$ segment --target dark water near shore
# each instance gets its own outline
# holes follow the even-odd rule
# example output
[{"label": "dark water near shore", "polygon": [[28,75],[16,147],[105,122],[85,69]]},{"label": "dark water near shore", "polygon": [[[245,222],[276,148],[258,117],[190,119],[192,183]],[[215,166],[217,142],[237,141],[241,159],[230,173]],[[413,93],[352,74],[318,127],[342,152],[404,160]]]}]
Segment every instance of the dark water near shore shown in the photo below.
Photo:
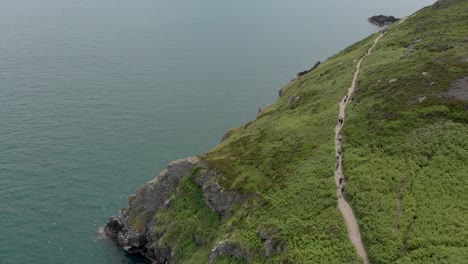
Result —
[{"label": "dark water near shore", "polygon": [[0,238],[0,263],[137,263],[101,238],[95,231],[112,215],[127,204],[127,196],[165,167],[169,161],[205,152],[218,143],[224,131],[254,118],[257,109],[275,101],[278,90],[298,72],[311,67],[317,60],[323,60],[339,50],[380,29],[366,22],[367,17],[382,13],[402,17],[434,1],[398,0],[315,1],[297,0],[286,1],[244,0],[237,1],[129,0],[1,0],[0,6],[0,221],[2,228]]}]

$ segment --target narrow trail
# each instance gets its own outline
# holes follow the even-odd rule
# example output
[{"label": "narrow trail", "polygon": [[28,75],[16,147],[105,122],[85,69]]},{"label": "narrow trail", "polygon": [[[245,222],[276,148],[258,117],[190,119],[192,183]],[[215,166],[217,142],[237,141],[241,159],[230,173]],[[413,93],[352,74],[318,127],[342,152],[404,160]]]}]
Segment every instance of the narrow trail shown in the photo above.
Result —
[{"label": "narrow trail", "polygon": [[409,16],[405,16],[407,17],[402,18],[397,25],[398,26],[404,22]]},{"label": "narrow trail", "polygon": [[355,247],[358,253],[363,259],[365,264],[370,264],[369,259],[362,242],[360,231],[357,221],[352,209],[343,196],[344,189],[346,184],[346,180],[342,172],[341,137],[340,133],[344,124],[346,107],[354,91],[361,66],[361,64],[365,57],[370,55],[373,49],[384,34],[380,34],[375,40],[371,48],[367,51],[366,56],[363,57],[358,61],[352,82],[344,99],[339,103],[339,120],[341,119],[335,129],[335,143],[336,159],[335,180],[337,188],[338,207],[342,214],[347,225],[348,235]]}]

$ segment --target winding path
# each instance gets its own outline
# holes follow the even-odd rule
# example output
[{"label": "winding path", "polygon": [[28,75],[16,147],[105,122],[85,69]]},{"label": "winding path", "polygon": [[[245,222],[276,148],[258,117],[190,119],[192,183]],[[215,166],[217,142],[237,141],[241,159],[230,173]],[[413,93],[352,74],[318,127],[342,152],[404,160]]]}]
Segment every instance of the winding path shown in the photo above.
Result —
[{"label": "winding path", "polygon": [[[341,141],[340,133],[344,124],[346,107],[354,91],[362,62],[365,56],[358,61],[352,82],[351,87],[348,88],[348,92],[344,99],[339,103],[339,120],[341,117],[341,125],[339,121],[335,129],[335,143],[336,159],[335,180],[337,188],[338,207],[344,218],[347,228],[348,234],[358,253],[363,259],[365,264],[370,264],[369,259],[363,245],[359,228],[357,221],[352,209],[343,196],[344,188],[346,184],[346,180],[343,174],[342,168]],[[370,55],[373,49],[384,34],[380,34],[375,40],[371,48],[367,51],[366,56]]]},{"label": "winding path", "polygon": [[409,16],[405,16],[407,17],[402,18],[397,25],[398,26],[404,22]]}]

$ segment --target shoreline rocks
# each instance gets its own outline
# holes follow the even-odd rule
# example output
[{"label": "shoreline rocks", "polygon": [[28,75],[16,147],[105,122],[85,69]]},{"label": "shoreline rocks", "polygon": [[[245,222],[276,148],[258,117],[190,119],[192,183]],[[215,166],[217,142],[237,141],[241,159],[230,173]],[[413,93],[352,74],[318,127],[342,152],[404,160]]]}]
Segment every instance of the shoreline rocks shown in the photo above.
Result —
[{"label": "shoreline rocks", "polygon": [[[206,167],[198,156],[184,159],[170,162],[166,169],[161,172],[159,176],[148,182],[138,190],[136,194],[129,196],[129,207],[121,209],[118,216],[112,216],[104,228],[104,234],[127,253],[143,255],[150,263],[159,264],[170,264],[178,262],[172,247],[160,241],[166,231],[156,231],[154,226],[165,225],[155,216],[159,210],[170,208],[172,203],[171,197],[177,193],[179,183],[193,172],[197,168],[202,168],[194,179],[196,184],[203,190],[203,199],[205,203],[212,211],[217,213],[224,218],[229,218],[231,214],[231,209],[234,205],[246,203],[245,197],[239,192],[227,189],[217,182],[217,172]],[[213,245],[209,261],[213,262],[219,256],[233,256],[239,258],[246,258],[247,253],[241,246],[229,240],[224,240]]]},{"label": "shoreline rocks", "polygon": [[121,209],[117,217],[113,216],[106,225],[104,229],[104,234],[112,240],[125,251],[131,254],[140,254],[144,256],[153,263],[175,263],[174,255],[171,248],[167,245],[160,245],[156,242],[161,236],[153,232],[153,228],[155,224],[154,216],[159,209],[170,206],[170,197],[175,191],[180,181],[189,176],[193,169],[199,164],[200,160],[197,156],[170,162],[166,169],[162,171],[158,177],[148,182],[138,190],[137,194],[129,197],[129,208]]},{"label": "shoreline rocks", "polygon": [[369,19],[368,20],[368,21],[373,24],[381,27],[390,25],[391,24],[399,20],[399,19],[392,16],[378,15],[367,18]]},{"label": "shoreline rocks", "polygon": [[316,69],[321,63],[319,60],[318,62],[317,62],[308,70],[302,71],[298,73],[297,72],[296,78],[299,78],[308,73]]}]

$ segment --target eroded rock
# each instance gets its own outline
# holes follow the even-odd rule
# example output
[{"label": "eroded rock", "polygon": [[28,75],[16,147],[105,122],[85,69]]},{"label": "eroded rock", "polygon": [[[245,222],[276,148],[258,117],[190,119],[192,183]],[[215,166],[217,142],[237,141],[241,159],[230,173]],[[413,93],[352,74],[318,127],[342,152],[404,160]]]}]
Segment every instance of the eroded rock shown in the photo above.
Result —
[{"label": "eroded rock", "polygon": [[278,239],[276,230],[269,228],[271,229],[262,230],[258,232],[260,238],[263,240],[263,244],[265,252],[265,256],[269,256],[273,255],[278,254],[284,251],[286,247],[282,241]]},{"label": "eroded rock", "polygon": [[215,264],[216,262],[216,258],[219,256],[229,256],[239,258],[247,258],[247,254],[246,250],[236,243],[228,239],[227,239],[217,243],[212,249],[211,252],[209,259],[209,264]]},{"label": "eroded rock", "polygon": [[104,229],[104,233],[116,243],[116,244],[127,252],[133,254],[142,254],[155,263],[174,263],[172,249],[167,245],[161,245],[156,242],[163,234],[154,234],[153,227],[155,223],[154,216],[159,209],[170,207],[171,203],[170,197],[176,190],[178,183],[183,179],[188,176],[195,167],[201,161],[196,157],[191,157],[171,162],[164,171],[161,172],[159,176],[145,184],[134,196],[129,196],[129,208],[121,210],[118,217],[111,217]]},{"label": "eroded rock", "polygon": [[242,204],[245,200],[244,196],[239,193],[225,188],[217,182],[216,171],[207,170],[201,171],[201,176],[194,181],[203,189],[203,194],[205,202],[212,210],[220,214],[224,217],[230,217],[230,210],[234,204]]},{"label": "eroded rock", "polygon": [[322,63],[320,61],[316,62],[309,70],[302,71],[298,73],[297,72],[296,78],[299,78],[312,71],[316,69],[316,68]]},{"label": "eroded rock", "polygon": [[288,104],[291,109],[295,108],[297,105],[299,101],[300,97],[298,94],[294,94],[290,96],[288,100]]}]

